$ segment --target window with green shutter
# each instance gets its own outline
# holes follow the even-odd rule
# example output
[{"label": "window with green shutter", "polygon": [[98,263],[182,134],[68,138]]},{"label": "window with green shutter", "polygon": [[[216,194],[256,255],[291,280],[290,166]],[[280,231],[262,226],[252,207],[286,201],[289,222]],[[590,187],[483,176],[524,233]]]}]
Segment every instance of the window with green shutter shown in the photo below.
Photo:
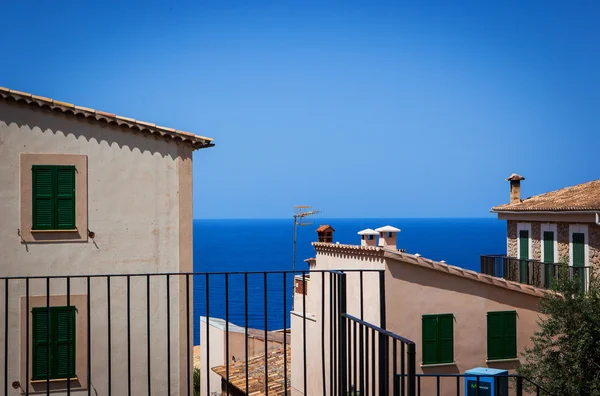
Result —
[{"label": "window with green shutter", "polygon": [[35,230],[62,230],[75,229],[75,175],[76,171],[74,166],[57,166],[35,165],[32,167],[33,217],[32,228]]},{"label": "window with green shutter", "polygon": [[453,352],[453,326],[454,318],[452,314],[442,314],[438,315],[422,315],[422,364],[431,364],[454,363]]},{"label": "window with green shutter", "polygon": [[487,342],[488,360],[493,360],[512,359],[517,357],[517,342],[516,335],[517,331],[516,320],[516,311],[501,311],[497,312],[487,312]]},{"label": "window with green shutter", "polygon": [[76,378],[75,367],[75,328],[75,307],[68,307],[32,308],[32,380]]}]

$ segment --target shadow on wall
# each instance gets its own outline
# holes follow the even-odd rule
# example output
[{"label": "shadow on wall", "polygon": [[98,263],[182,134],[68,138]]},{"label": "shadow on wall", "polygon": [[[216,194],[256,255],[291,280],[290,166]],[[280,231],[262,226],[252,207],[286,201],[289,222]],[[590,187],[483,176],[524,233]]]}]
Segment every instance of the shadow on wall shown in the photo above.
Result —
[{"label": "shadow on wall", "polygon": [[523,298],[523,294],[519,291],[515,291],[469,279],[432,269],[424,268],[414,264],[395,261],[388,267],[391,275],[393,278],[419,285],[471,296],[475,296],[505,304],[522,309],[534,311],[538,311],[538,304],[539,298],[532,296],[529,298]]},{"label": "shadow on wall", "polygon": [[82,116],[73,116],[62,112],[14,102],[2,101],[0,105],[0,120],[4,121],[7,126],[14,124],[21,128],[27,128],[31,130],[38,128],[44,133],[53,133],[57,135],[61,134],[65,136],[72,135],[77,139],[82,137],[90,142],[95,141],[99,144],[104,141],[110,146],[116,143],[120,149],[128,148],[132,153],[137,150],[141,153],[159,154],[164,157],[175,159],[179,157],[183,159],[192,159],[192,149],[189,144],[177,141],[170,137],[164,137],[137,130],[110,124],[104,121],[87,119]]}]

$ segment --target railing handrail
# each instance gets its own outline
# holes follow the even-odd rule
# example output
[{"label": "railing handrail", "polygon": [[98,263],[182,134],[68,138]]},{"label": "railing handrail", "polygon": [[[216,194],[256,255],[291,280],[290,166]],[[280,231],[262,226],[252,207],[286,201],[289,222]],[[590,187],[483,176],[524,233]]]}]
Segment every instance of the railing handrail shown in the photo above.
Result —
[{"label": "railing handrail", "polygon": [[408,345],[415,344],[414,342],[408,339],[391,332],[387,330],[382,328],[360,319],[352,315],[345,313],[341,315],[363,326],[367,327],[384,335],[402,342]]},{"label": "railing handrail", "polygon": [[[481,255],[480,257],[487,258],[499,258],[511,260],[522,261],[538,264],[546,265],[551,266],[558,266],[571,267],[572,265],[564,263],[549,262],[545,262],[540,260],[534,259],[524,259],[516,257],[505,255],[507,254],[489,254],[485,255]],[[592,266],[573,266],[579,268],[592,268]]]},{"label": "railing handrail", "polygon": [[183,276],[187,275],[192,276],[219,275],[251,275],[255,274],[259,275],[266,274],[300,274],[300,276],[304,273],[332,273],[339,274],[347,272],[363,272],[380,273],[385,271],[381,269],[352,269],[330,270],[313,270],[307,269],[305,270],[280,270],[258,271],[233,271],[229,272],[225,271],[217,272],[160,272],[138,273],[118,273],[96,274],[51,275],[12,276],[0,277],[0,280],[27,279],[54,279],[77,278],[127,277],[166,276]]}]

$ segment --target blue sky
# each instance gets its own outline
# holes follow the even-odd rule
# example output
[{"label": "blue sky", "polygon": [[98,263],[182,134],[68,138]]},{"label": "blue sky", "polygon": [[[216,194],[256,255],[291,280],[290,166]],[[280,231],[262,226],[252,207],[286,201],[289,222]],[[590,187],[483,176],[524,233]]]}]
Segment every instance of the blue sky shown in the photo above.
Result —
[{"label": "blue sky", "polygon": [[214,137],[217,147],[194,153],[194,218],[289,217],[297,204],[318,206],[326,217],[486,217],[491,206],[508,201],[509,185],[503,179],[513,172],[524,174],[523,195],[527,196],[600,178],[600,23],[600,2],[550,1],[426,1],[419,2],[339,1],[199,1],[121,2],[38,0],[3,2],[0,6],[4,33],[1,37],[0,85]]}]

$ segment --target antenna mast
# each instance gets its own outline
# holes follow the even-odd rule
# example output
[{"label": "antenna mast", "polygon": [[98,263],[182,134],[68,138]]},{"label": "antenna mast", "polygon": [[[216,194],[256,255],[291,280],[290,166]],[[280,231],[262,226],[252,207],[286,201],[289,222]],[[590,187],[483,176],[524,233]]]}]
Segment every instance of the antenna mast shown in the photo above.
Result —
[{"label": "antenna mast", "polygon": [[296,270],[296,248],[297,230],[297,226],[307,226],[312,224],[311,217],[315,215],[320,213],[320,210],[312,210],[312,206],[298,205],[294,207],[294,223],[293,246],[293,269],[294,275]]}]

